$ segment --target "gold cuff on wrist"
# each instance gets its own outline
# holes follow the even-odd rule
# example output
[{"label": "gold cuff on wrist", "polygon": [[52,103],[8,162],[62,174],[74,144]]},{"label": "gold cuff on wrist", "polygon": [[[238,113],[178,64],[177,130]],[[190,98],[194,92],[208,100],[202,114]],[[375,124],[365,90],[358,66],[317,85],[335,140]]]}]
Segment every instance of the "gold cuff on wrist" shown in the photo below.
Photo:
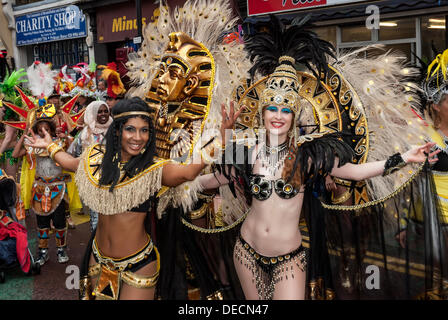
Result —
[{"label": "gold cuff on wrist", "polygon": [[60,151],[63,151],[63,148],[55,143],[54,141],[47,146],[47,151],[51,159],[54,160],[55,154]]}]

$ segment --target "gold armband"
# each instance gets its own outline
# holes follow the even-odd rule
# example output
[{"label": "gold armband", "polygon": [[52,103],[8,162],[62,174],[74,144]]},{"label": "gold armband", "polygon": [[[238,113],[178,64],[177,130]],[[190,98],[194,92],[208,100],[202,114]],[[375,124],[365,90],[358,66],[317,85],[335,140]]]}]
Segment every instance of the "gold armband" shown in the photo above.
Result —
[{"label": "gold armband", "polygon": [[51,159],[54,160],[54,157],[57,152],[62,151],[63,151],[63,148],[55,143],[56,142],[53,142],[47,146],[47,151]]}]

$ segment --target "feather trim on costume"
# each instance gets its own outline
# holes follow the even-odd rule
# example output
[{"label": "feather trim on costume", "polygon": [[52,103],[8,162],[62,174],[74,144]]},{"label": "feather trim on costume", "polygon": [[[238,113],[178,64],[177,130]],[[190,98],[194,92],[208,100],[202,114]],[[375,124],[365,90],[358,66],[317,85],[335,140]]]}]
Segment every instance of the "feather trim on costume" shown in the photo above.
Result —
[{"label": "feather trim on costume", "polygon": [[[294,175],[297,170],[301,170],[300,175],[302,179],[301,183],[311,186],[318,182],[319,178],[331,172],[336,163],[336,158],[338,158],[338,166],[341,166],[351,161],[354,153],[350,146],[343,141],[341,133],[320,133],[301,136],[302,143],[293,152],[295,156],[291,158],[293,170],[287,173],[283,172],[284,180],[290,180]],[[251,161],[253,152],[255,147],[250,148],[242,144],[237,145],[234,143],[232,147],[233,154],[227,151],[223,159],[223,164],[217,167],[218,171],[221,173],[230,181],[229,188],[235,198],[237,195],[238,188],[243,189],[248,204],[252,197],[249,190],[250,180],[254,164]],[[244,159],[240,158],[244,153]],[[306,171],[301,168],[308,168]],[[241,208],[246,206],[240,205]]]},{"label": "feather trim on costume", "polygon": [[161,195],[158,202],[157,211],[157,215],[159,220],[165,212],[166,208],[169,206],[176,208],[182,207],[185,213],[191,211],[193,204],[199,200],[197,194],[203,190],[198,178],[190,182],[186,182],[178,186],[173,188],[169,188],[166,192]]},{"label": "feather trim on costume", "polygon": [[[429,137],[428,128],[414,110],[419,110],[418,85],[409,80],[416,77],[418,70],[407,65],[405,56],[389,51],[381,55],[367,59],[363,58],[368,51],[374,49],[380,49],[384,50],[382,45],[374,45],[360,49],[339,57],[332,65],[339,71],[352,87],[352,91],[357,93],[353,102],[367,117],[369,146],[367,161],[385,160],[390,156],[398,152],[404,153],[415,145],[423,144]],[[415,171],[418,165],[409,165],[407,170],[401,170],[385,177],[377,177],[366,180],[369,196],[372,200],[382,198],[394,192],[398,186],[402,185]]]},{"label": "feather trim on costume", "polygon": [[99,186],[99,167],[104,155],[104,146],[97,144],[85,150],[81,156],[81,161],[75,176],[76,183],[80,197],[85,204],[93,210],[105,215],[112,215],[128,211],[133,208],[138,206],[159,191],[162,185],[162,174],[163,162],[159,162],[146,169],[142,172],[130,179],[126,179],[115,186],[113,192],[109,192],[109,186]]},{"label": "feather trim on costume", "polygon": [[[137,96],[144,99],[146,94],[150,89],[152,81],[160,67],[160,58],[166,50],[169,43],[169,34],[173,32],[183,32],[196,41],[202,44],[213,56],[215,71],[209,111],[206,119],[203,124],[202,132],[210,132],[219,128],[221,121],[221,104],[228,102],[234,89],[243,79],[247,78],[250,65],[247,55],[242,44],[236,42],[228,43],[223,42],[223,36],[233,31],[238,20],[234,16],[230,3],[226,0],[189,0],[181,7],[169,8],[161,1],[160,8],[160,15],[157,21],[146,26],[143,34],[144,40],[141,47],[137,53],[131,53],[126,65],[129,70],[128,75],[133,84],[133,88],[128,92],[127,96]],[[185,209],[191,208],[197,198],[196,193],[201,190],[198,182],[193,181],[167,191],[160,199],[158,211],[161,215],[162,210],[170,203],[177,207],[181,206]],[[209,141],[203,138],[202,142]]]}]

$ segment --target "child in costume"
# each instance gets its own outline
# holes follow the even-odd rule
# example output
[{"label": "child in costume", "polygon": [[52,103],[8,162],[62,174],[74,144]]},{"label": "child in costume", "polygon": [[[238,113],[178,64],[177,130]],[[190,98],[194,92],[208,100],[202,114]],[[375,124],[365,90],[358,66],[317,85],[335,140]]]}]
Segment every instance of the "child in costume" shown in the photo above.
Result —
[{"label": "child in costume", "polygon": [[[44,150],[33,148],[25,148],[24,143],[28,136],[25,133],[20,139],[14,149],[13,156],[17,158],[25,156],[31,169],[35,169],[35,174],[32,185],[31,192],[30,207],[36,215],[38,230],[38,256],[37,261],[42,265],[49,259],[48,252],[48,243],[50,227],[50,221],[53,221],[56,233],[57,256],[59,263],[66,263],[69,259],[66,252],[66,240],[67,234],[66,211],[68,208],[68,203],[67,184],[71,179],[69,174],[63,172],[61,167],[57,165],[51,158],[49,153]],[[69,143],[67,139],[58,138],[56,134],[56,126],[54,119],[56,112],[55,106],[51,104],[42,105],[44,100],[40,100],[40,105],[36,105],[17,87],[25,106],[29,107],[28,110],[19,107],[12,104],[6,103],[8,107],[26,119],[26,123],[22,121],[16,122],[7,122],[6,124],[27,130],[27,134],[43,135],[44,129],[50,131],[55,143],[66,149]],[[73,107],[77,97],[73,97],[62,109],[69,110]]]}]

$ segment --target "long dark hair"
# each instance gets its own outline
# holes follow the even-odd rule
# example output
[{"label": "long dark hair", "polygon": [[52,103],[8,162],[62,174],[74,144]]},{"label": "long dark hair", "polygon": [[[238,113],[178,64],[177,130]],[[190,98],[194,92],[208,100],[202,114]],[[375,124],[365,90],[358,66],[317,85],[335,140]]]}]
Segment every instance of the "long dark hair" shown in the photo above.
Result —
[{"label": "long dark hair", "polygon": [[[106,143],[106,149],[103,160],[100,167],[101,171],[101,175],[99,181],[100,185],[110,185],[111,193],[118,182],[119,184],[120,174],[120,169],[119,167],[121,159],[122,141],[122,135],[124,124],[131,118],[136,117],[140,117],[148,123],[149,127],[149,138],[143,153],[133,157],[125,164],[123,168],[126,172],[126,177],[132,177],[152,165],[156,151],[155,146],[155,132],[151,117],[142,115],[130,115],[121,117],[113,121],[105,135]],[[121,100],[111,109],[111,116],[114,118],[122,113],[136,111],[150,112],[149,108],[143,100],[137,97]]]}]

